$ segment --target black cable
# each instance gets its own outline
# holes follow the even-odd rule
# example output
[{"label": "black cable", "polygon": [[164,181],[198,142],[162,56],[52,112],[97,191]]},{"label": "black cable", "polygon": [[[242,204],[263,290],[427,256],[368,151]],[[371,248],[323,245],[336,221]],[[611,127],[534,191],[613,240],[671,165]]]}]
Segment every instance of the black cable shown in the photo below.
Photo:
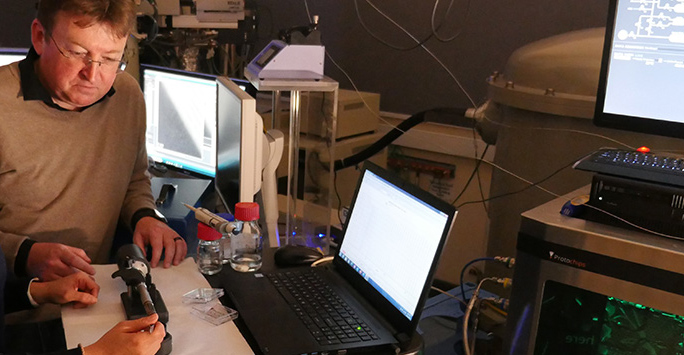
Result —
[{"label": "black cable", "polygon": [[353,166],[369,158],[390,144],[406,131],[418,124],[424,122],[424,116],[429,111],[423,111],[413,115],[394,128],[384,136],[364,150],[352,156],[339,160],[335,161],[335,170],[339,170],[346,167]]},{"label": "black cable", "polygon": [[145,46],[141,46],[141,48],[148,48],[157,55],[157,56],[162,63],[162,65],[167,67],[171,67],[171,62],[161,53],[159,51],[153,44],[149,44]]},{"label": "black cable", "polygon": [[477,176],[478,185],[479,189],[481,198],[483,200],[482,205],[486,215],[488,216],[489,214],[489,210],[485,200],[482,183],[480,179],[480,176],[478,171]]},{"label": "black cable", "polygon": [[419,112],[411,116],[390,131],[377,141],[359,153],[343,159],[335,161],[334,169],[338,170],[355,165],[371,157],[390,144],[404,133],[416,125],[426,121],[425,117],[427,113],[435,113],[448,114],[460,116],[464,116],[466,111],[465,109],[457,108],[436,108]]},{"label": "black cable", "polygon": [[461,270],[460,275],[459,283],[461,294],[462,300],[467,303],[468,302],[468,298],[466,298],[463,279],[464,280],[465,271],[473,264],[477,262],[484,261],[496,261],[496,259],[492,257],[480,257],[482,258],[477,258],[472,260],[465,264]]},{"label": "black cable", "polygon": [[340,225],[343,225],[341,210],[342,204],[341,197],[338,190],[337,181],[337,171],[336,169],[333,173],[334,178],[333,183],[335,193],[338,200],[338,209],[337,207],[338,214],[338,218],[340,222]]},{"label": "black cable", "polygon": [[[483,186],[479,168],[481,162],[485,155],[487,149],[489,147],[488,143],[485,147],[485,152],[483,152],[482,156],[479,161],[474,170],[477,178],[478,186],[481,199],[483,200],[485,199]],[[477,134],[476,124],[473,124],[472,129],[473,141],[475,158],[477,159],[477,143],[478,139]],[[486,202],[482,202],[482,206],[487,216],[489,213],[488,207]]]},{"label": "black cable", "polygon": [[214,58],[206,60],[209,62],[208,68],[216,74],[219,75],[223,75],[223,74],[216,64],[215,58]]},{"label": "black cable", "polygon": [[[485,199],[483,186],[479,169],[479,167],[477,167],[475,171],[476,171],[477,181],[481,199],[483,200]],[[487,216],[489,213],[488,208],[486,202],[482,202],[482,204],[486,214]],[[485,146],[488,147],[488,146],[489,145]]]},{"label": "black cable", "polygon": [[[263,32],[267,32],[267,34],[266,38],[275,38],[277,34],[278,33],[274,33],[274,28],[275,28],[273,15],[271,10],[269,7],[261,5],[262,6],[257,6],[256,10],[258,13],[263,11],[266,15],[268,15],[270,28],[266,31],[260,31]],[[259,39],[263,38],[263,37],[259,35],[258,26],[256,36],[257,34],[257,39]],[[264,21],[259,21],[259,23],[262,23],[266,21]]]},{"label": "black cable", "polygon": [[454,205],[460,198],[465,192],[477,172],[490,145],[488,144],[487,144],[483,152],[479,158],[476,157],[477,161],[475,166],[472,172],[463,188],[451,204]]},{"label": "black cable", "polygon": [[484,202],[520,193],[532,187],[536,186],[540,184],[561,172],[563,170],[573,165],[578,160],[574,160],[569,163],[558,169],[551,174],[537,182],[529,184],[521,189],[502,194],[485,199],[465,202],[455,207],[458,209],[465,205]]},{"label": "black cable", "polygon": [[[315,188],[320,189],[320,186],[316,178],[313,170],[314,164],[307,163],[315,156],[317,162],[321,162],[317,155],[315,151],[311,151],[305,150],[304,157],[304,163],[307,176],[305,178],[311,179],[311,183]],[[307,190],[309,193],[313,191]],[[323,165],[322,162],[318,164]]]}]

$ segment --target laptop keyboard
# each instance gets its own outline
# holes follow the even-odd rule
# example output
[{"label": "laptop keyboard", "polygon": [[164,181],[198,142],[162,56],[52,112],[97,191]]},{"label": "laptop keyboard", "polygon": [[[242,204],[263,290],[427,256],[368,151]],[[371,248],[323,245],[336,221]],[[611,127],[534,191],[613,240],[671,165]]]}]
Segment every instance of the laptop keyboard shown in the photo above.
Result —
[{"label": "laptop keyboard", "polygon": [[267,276],[290,305],[320,345],[328,345],[376,340],[379,338],[366,323],[362,321],[356,313],[312,270],[305,270],[301,271],[288,271],[266,274]]}]

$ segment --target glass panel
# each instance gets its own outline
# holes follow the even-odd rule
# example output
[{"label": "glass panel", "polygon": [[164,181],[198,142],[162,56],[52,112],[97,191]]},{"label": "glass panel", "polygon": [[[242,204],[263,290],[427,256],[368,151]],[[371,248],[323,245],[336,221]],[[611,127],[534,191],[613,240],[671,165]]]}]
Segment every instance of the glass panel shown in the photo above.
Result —
[{"label": "glass panel", "polygon": [[663,312],[649,307],[552,281],[547,281],[544,288],[534,355],[593,354],[600,355],[647,354],[651,355],[670,354],[684,354],[684,317]]}]

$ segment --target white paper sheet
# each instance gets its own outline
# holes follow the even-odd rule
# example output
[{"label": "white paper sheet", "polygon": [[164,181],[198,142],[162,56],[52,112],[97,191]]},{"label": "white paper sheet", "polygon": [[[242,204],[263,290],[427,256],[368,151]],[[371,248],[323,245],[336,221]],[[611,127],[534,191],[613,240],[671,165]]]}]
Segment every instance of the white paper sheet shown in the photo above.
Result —
[{"label": "white paper sheet", "polygon": [[[254,354],[232,321],[218,326],[213,325],[190,314],[192,305],[182,303],[182,295],[199,287],[211,287],[198,270],[192,258],[187,258],[178,266],[167,269],[160,267],[152,269],[152,281],[160,292],[169,312],[169,321],[166,328],[173,338],[173,355],[192,354]],[[62,318],[68,348],[74,348],[79,344],[88,345],[95,342],[118,322],[125,320],[125,314],[119,294],[126,291],[125,282],[120,278],[112,279],[111,274],[117,270],[117,265],[93,265],[96,270],[95,279],[101,288],[97,304],[84,309],[75,309],[70,306],[62,306]]]}]

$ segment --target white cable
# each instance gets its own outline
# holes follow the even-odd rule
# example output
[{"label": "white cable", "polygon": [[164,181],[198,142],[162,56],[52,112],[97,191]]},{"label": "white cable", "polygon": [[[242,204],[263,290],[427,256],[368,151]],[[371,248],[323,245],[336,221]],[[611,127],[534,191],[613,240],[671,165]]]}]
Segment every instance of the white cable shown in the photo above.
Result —
[{"label": "white cable", "polygon": [[470,347],[470,352],[475,355],[475,348],[477,336],[477,326],[478,328],[480,309],[482,304],[482,300],[480,299],[476,304],[474,307],[475,312],[475,316],[474,316],[472,328],[473,336],[471,340]]},{"label": "white cable", "polygon": [[309,22],[309,23],[313,23],[313,21],[312,17],[310,13],[308,2],[308,0],[304,0],[305,8],[306,8],[307,18]]},{"label": "white cable", "polygon": [[644,227],[638,225],[618,216],[597,207],[589,205],[590,204],[585,204],[585,206],[605,214],[620,221],[645,232],[670,239],[679,240],[684,240],[684,238],[675,236],[669,235],[648,229]]},{"label": "white cable", "polygon": [[[444,42],[448,42],[453,40],[459,36],[462,30],[459,30],[456,34],[451,37],[446,39],[439,37],[437,26],[435,25],[435,21],[436,13],[440,0],[436,0],[432,10],[431,21],[431,30],[434,37],[440,41]],[[446,21],[446,18],[449,14],[454,3],[454,0],[451,0],[445,12],[440,26]],[[470,4],[470,0],[469,0],[468,5],[468,10],[466,13],[466,19],[469,12]],[[465,18],[464,21],[465,24]]]},{"label": "white cable", "polygon": [[334,258],[334,256],[324,256],[315,261],[311,264],[311,267],[316,267],[322,264],[326,264],[332,262]]},{"label": "white cable", "polygon": [[328,58],[343,74],[345,76],[359,96],[360,100],[361,99],[368,111],[380,120],[391,127],[398,130],[403,133],[406,133],[406,131],[400,129],[393,125],[393,124],[374,112],[374,111],[360,93],[360,91],[355,83],[345,70],[334,60],[327,50],[325,52]]},{"label": "white cable", "polygon": [[482,116],[487,122],[503,127],[511,129],[530,130],[539,130],[552,131],[567,132],[583,134],[584,135],[596,137],[604,139],[625,147],[629,149],[636,150],[636,148],[610,137],[596,133],[585,131],[578,130],[574,129],[556,128],[532,127],[518,127],[510,125],[505,124],[491,119],[486,113],[483,113]]},{"label": "white cable", "polygon": [[484,159],[481,159],[482,161],[518,179],[555,197],[560,197],[561,195],[553,192],[518,175],[502,167],[497,164]]},{"label": "white cable", "polygon": [[464,319],[462,329],[463,327],[462,341],[465,355],[471,355],[469,346],[468,345],[468,324],[470,316],[470,313],[477,298],[474,293],[470,300],[467,307],[464,315]]},{"label": "white cable", "polygon": [[471,103],[473,107],[477,107],[477,105],[465,88],[452,72],[450,71],[442,61],[423,44],[420,44],[420,40],[419,40],[404,28],[375,6],[370,0],[364,0],[372,7],[381,15],[410,37],[424,49],[426,53],[428,53],[449,75],[452,79],[457,85],[461,91]]},{"label": "white cable", "polygon": [[468,325],[471,312],[478,297],[479,292],[484,282],[489,281],[499,281],[500,279],[493,277],[489,277],[481,280],[476,288],[473,292],[471,296],[470,300],[464,314],[463,327],[463,337],[462,341],[464,346],[465,355],[470,355],[471,353],[470,349],[468,345]]},{"label": "white cable", "polygon": [[431,286],[431,289],[435,291],[439,292],[460,302],[462,304],[467,306],[467,303],[463,300],[454,295],[451,294],[441,289],[434,286]]},{"label": "white cable", "polygon": [[[471,10],[472,0],[468,0],[466,5],[465,14],[463,17],[463,23],[456,33],[452,37],[448,38],[441,38],[437,32],[434,28],[434,24],[432,24],[434,37],[440,41],[445,43],[453,40],[460,36],[466,26]],[[443,22],[444,21],[454,2],[453,0],[452,0],[449,5],[444,16]],[[436,3],[433,12],[433,23],[434,21],[434,14],[437,7]],[[439,0],[436,2],[439,3]]]}]

